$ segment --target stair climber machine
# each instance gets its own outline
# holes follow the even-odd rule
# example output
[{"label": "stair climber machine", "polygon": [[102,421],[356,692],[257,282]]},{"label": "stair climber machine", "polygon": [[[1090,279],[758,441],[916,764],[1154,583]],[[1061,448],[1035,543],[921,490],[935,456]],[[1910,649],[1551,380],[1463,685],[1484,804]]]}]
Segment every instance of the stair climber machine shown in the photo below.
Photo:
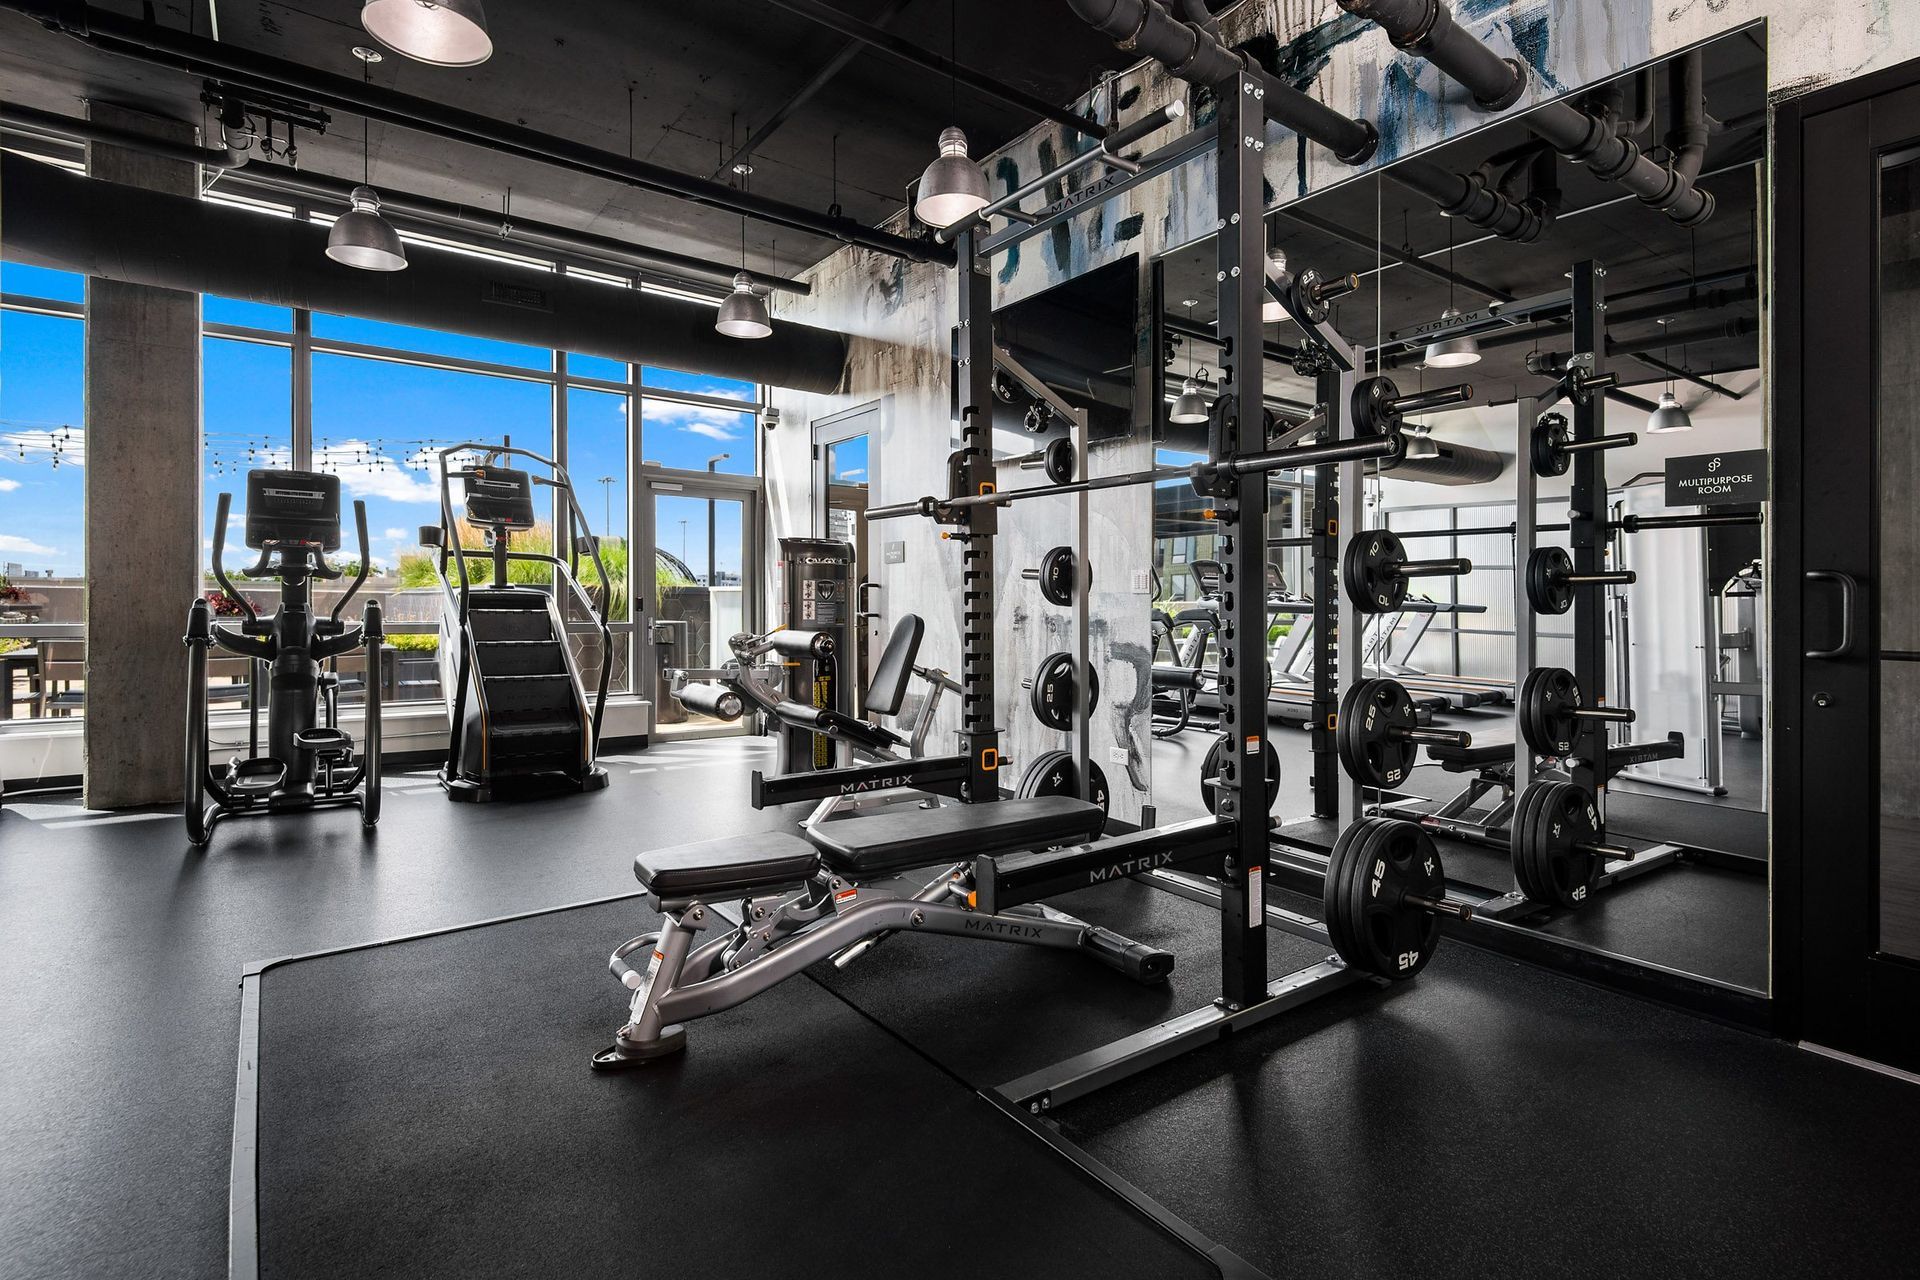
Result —
[{"label": "stair climber machine", "polygon": [[[611,582],[566,470],[552,460],[516,447],[468,442],[438,451],[442,523],[420,528],[421,545],[438,549],[435,565],[445,595],[440,649],[443,687],[449,692],[449,757],[438,778],[454,800],[489,801],[503,788],[599,790],[607,785],[607,775],[596,759],[611,667],[612,635],[607,618],[607,589],[598,603],[580,578],[581,556],[589,557],[599,584]],[[514,561],[547,564],[588,614],[604,655],[591,710],[572,654],[559,603],[559,586],[512,583],[508,570]],[[558,554],[512,548],[512,537],[532,531],[537,523],[534,486],[552,488],[568,534]],[[476,585],[468,560],[484,557],[491,567],[491,581]],[[456,521],[452,488],[457,479],[464,489],[465,521]],[[545,476],[505,464],[505,459],[525,459],[546,470]],[[463,526],[484,538],[484,547],[465,547]],[[456,459],[478,454],[482,461],[468,466]]]},{"label": "stair climber machine", "polygon": [[[368,576],[369,552],[364,503],[354,502],[359,550],[358,572],[328,616],[315,619],[312,597],[313,580],[336,580],[344,575],[325,558],[340,545],[340,481],[336,475],[286,470],[252,470],[247,477],[245,542],[260,558],[243,572],[246,579],[278,578],[282,595],[277,613],[263,619],[227,577],[223,557],[231,494],[218,495],[211,565],[226,599],[235,603],[244,619],[236,626],[214,622],[212,602],[203,596],[192,603],[184,642],[190,655],[184,815],[190,841],[204,846],[218,821],[233,814],[274,814],[334,806],[357,806],[367,829],[377,824],[380,807],[380,658],[383,636],[380,602],[368,601],[361,624],[348,626],[340,617]],[[215,648],[249,659],[249,753],[216,772],[209,764],[207,672],[210,651]],[[365,652],[365,743],[357,761],[353,739],[338,726],[339,675],[322,665],[362,647]],[[263,677],[267,720],[267,751],[259,751]]]}]

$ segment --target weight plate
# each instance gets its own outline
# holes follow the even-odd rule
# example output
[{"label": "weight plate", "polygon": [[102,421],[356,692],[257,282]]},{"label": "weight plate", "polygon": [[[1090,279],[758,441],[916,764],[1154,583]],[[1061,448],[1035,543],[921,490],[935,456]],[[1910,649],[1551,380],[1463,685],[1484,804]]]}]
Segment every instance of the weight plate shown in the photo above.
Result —
[{"label": "weight plate", "polygon": [[1583,905],[1590,896],[1602,866],[1602,858],[1575,846],[1596,840],[1601,826],[1594,798],[1585,789],[1569,782],[1545,782],[1534,784],[1540,794],[1532,807],[1527,846],[1522,856],[1530,870],[1521,887],[1531,901],[1571,908]]},{"label": "weight plate", "polygon": [[1369,679],[1353,686],[1344,698],[1338,715],[1336,741],[1342,763],[1351,777],[1366,787],[1382,789],[1398,786],[1408,776],[1418,752],[1418,744],[1405,740],[1404,731],[1417,727],[1418,715],[1410,694],[1398,682],[1388,679]]},{"label": "weight plate", "polygon": [[1438,852],[1430,837],[1415,823],[1400,820],[1376,819],[1350,827],[1337,843],[1329,868],[1327,909],[1330,938],[1336,939],[1336,951],[1352,966],[1395,981],[1411,978],[1427,965],[1439,940],[1439,924],[1436,914],[1406,901],[1409,896],[1437,900],[1445,896],[1445,879]]},{"label": "weight plate", "polygon": [[1406,598],[1409,581],[1397,571],[1406,561],[1404,545],[1391,531],[1382,529],[1359,531],[1349,542],[1342,559],[1342,582],[1357,608],[1364,613],[1382,613],[1398,608]]},{"label": "weight plate", "polygon": [[1529,600],[1535,613],[1554,615],[1565,614],[1573,606],[1574,587],[1565,580],[1573,572],[1571,559],[1564,549],[1557,547],[1540,547],[1530,555],[1527,568],[1527,588]]},{"label": "weight plate", "polygon": [[1531,833],[1531,820],[1545,783],[1536,782],[1525,788],[1520,794],[1510,820],[1509,833],[1509,854],[1516,887],[1530,900],[1535,900],[1535,890],[1545,893],[1534,873],[1532,857],[1536,839]]},{"label": "weight plate", "polygon": [[1580,723],[1572,713],[1583,705],[1583,695],[1573,674],[1564,668],[1544,667],[1531,671],[1522,685],[1518,702],[1518,716],[1523,737],[1532,750],[1542,755],[1565,756],[1573,751]]},{"label": "weight plate", "polygon": [[[1217,813],[1219,780],[1228,743],[1226,736],[1218,736],[1203,757],[1201,769],[1202,799],[1209,813]],[[1281,769],[1277,752],[1270,740],[1262,742],[1267,778],[1267,808],[1269,812],[1278,795],[1281,779]]]},{"label": "weight plate", "polygon": [[1072,547],[1057,546],[1048,550],[1042,558],[1038,571],[1039,590],[1044,600],[1058,606],[1067,606],[1072,603],[1076,582],[1077,557]]},{"label": "weight plate", "polygon": [[1399,415],[1393,408],[1393,402],[1399,398],[1398,389],[1392,381],[1384,377],[1374,377],[1359,380],[1355,385],[1350,398],[1350,414],[1354,435],[1361,436],[1392,433],[1398,429],[1401,420]]},{"label": "weight plate", "polygon": [[1549,413],[1542,416],[1532,431],[1530,443],[1531,462],[1535,475],[1542,477],[1557,477],[1565,474],[1570,467],[1571,455],[1564,451],[1564,445],[1572,438],[1566,417],[1556,413]]},{"label": "weight plate", "polygon": [[[1071,729],[1075,696],[1074,663],[1072,656],[1064,652],[1054,652],[1043,661],[1035,677],[1029,682],[1031,711],[1044,727],[1062,731]],[[1097,709],[1099,701],[1099,679],[1097,670],[1092,673],[1089,690],[1089,711]]]},{"label": "weight plate", "polygon": [[[1017,793],[1022,799],[1045,796],[1079,796],[1077,773],[1072,754],[1066,751],[1056,750],[1041,754],[1023,774]],[[1109,809],[1110,798],[1107,779],[1098,761],[1089,761],[1092,779],[1091,800],[1105,814]]]},{"label": "weight plate", "polygon": [[1076,461],[1074,448],[1070,440],[1063,437],[1049,442],[1044,451],[1044,471],[1049,480],[1057,484],[1065,484],[1073,479]]}]

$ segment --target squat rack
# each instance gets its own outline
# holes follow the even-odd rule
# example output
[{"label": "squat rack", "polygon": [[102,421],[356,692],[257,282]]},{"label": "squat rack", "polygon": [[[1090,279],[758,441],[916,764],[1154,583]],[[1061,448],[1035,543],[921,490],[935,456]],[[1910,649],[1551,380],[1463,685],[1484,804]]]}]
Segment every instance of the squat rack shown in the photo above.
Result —
[{"label": "squat rack", "polygon": [[[1404,445],[1396,432],[1359,436],[1348,406],[1360,363],[1358,353],[1327,325],[1326,301],[1354,286],[1350,279],[1323,283],[1310,273],[1268,281],[1262,190],[1266,118],[1263,85],[1243,69],[1218,84],[1215,121],[1154,152],[995,234],[978,216],[948,231],[956,252],[961,448],[950,457],[948,494],[868,510],[868,520],[930,517],[961,545],[963,799],[978,803],[999,799],[1000,734],[995,722],[995,541],[1001,509],[1030,498],[1152,483],[1182,470],[1158,468],[1029,489],[998,490],[990,445],[993,394],[992,257],[1076,212],[1212,152],[1217,161],[1217,279],[1220,290],[1221,393],[1209,423],[1208,461],[1183,471],[1208,496],[1222,529],[1221,731],[1227,739],[1215,818],[1140,831],[1002,865],[980,885],[983,898],[1014,877],[1068,890],[1129,875],[1218,908],[1221,948],[1220,993],[1210,1004],[1007,1082],[993,1092],[1007,1105],[1037,1114],[1366,977],[1334,957],[1277,978],[1268,975],[1267,929],[1270,923],[1326,945],[1325,926],[1263,902],[1270,829],[1265,762],[1267,711],[1265,587],[1267,472],[1284,467],[1316,467],[1327,494],[1337,471],[1343,486],[1357,486],[1361,460],[1396,455]],[[1300,325],[1326,412],[1312,443],[1269,451],[1264,427],[1262,308],[1270,292]],[[1328,764],[1316,770],[1316,785],[1336,804],[1331,728],[1339,670],[1357,670],[1360,630],[1354,605],[1330,587],[1338,514],[1327,500],[1316,531],[1317,620],[1326,655],[1316,666],[1316,746],[1325,737]],[[1076,687],[1076,763],[1083,796],[1090,777],[1085,731],[1088,684],[1083,661]],[[1089,575],[1081,572],[1074,583],[1077,616],[1084,622]]]}]

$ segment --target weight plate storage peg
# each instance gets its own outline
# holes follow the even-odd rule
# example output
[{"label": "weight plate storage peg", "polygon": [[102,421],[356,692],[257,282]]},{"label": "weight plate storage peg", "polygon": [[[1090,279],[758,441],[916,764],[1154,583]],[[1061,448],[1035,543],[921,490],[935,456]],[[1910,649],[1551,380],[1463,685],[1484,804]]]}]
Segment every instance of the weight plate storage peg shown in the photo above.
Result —
[{"label": "weight plate storage peg", "polygon": [[[1023,687],[1029,691],[1031,711],[1044,727],[1062,731],[1071,730],[1075,698],[1075,663],[1072,656],[1064,652],[1051,653],[1041,664],[1036,676],[1023,682]],[[1089,691],[1089,711],[1097,708],[1099,701],[1099,678],[1096,670],[1091,672]]]},{"label": "weight plate storage peg", "polygon": [[[1023,774],[1017,793],[1020,798],[1033,798],[1045,796],[1079,796],[1077,771],[1072,753],[1062,750],[1043,752]],[[1090,761],[1091,801],[1105,813],[1109,808],[1109,794],[1107,778],[1098,761]]]},{"label": "weight plate storage peg", "polygon": [[1634,722],[1634,712],[1624,708],[1584,707],[1584,695],[1573,673],[1563,668],[1543,667],[1534,669],[1523,682],[1517,702],[1518,721],[1523,738],[1536,753],[1549,756],[1565,756],[1573,752],[1582,721]]},{"label": "weight plate storage peg", "polygon": [[1326,926],[1336,953],[1351,967],[1395,981],[1413,978],[1430,960],[1439,940],[1439,914],[1471,919],[1472,907],[1445,899],[1445,879],[1439,853],[1430,836],[1414,822],[1376,817],[1358,820],[1343,830],[1331,853],[1323,891]]},{"label": "weight plate storage peg", "polygon": [[1575,441],[1568,421],[1563,414],[1550,412],[1541,416],[1530,434],[1530,461],[1535,474],[1544,478],[1562,476],[1569,470],[1574,455],[1582,452],[1627,447],[1637,443],[1637,434],[1631,433],[1598,437],[1583,441]]},{"label": "weight plate storage peg", "polygon": [[1417,710],[1409,692],[1395,680],[1381,678],[1365,680],[1353,686],[1344,697],[1337,719],[1336,742],[1341,761],[1350,776],[1367,788],[1384,789],[1398,786],[1413,768],[1421,742],[1466,748],[1472,744],[1469,733],[1419,728]]},{"label": "weight plate storage peg", "polygon": [[[1201,785],[1203,802],[1210,813],[1218,813],[1220,781],[1228,740],[1225,736],[1218,736],[1203,758],[1201,769]],[[1281,767],[1277,752],[1270,740],[1263,740],[1263,755],[1266,771],[1266,809],[1270,811],[1278,796],[1281,779]]]},{"label": "weight plate storage peg", "polygon": [[1025,579],[1038,582],[1042,598],[1058,607],[1072,604],[1079,564],[1079,559],[1073,548],[1064,545],[1051,548],[1044,554],[1039,567],[1023,570],[1022,575]]},{"label": "weight plate storage peg", "polygon": [[1563,615],[1571,609],[1576,588],[1589,586],[1630,585],[1636,581],[1636,574],[1630,570],[1581,574],[1575,572],[1568,551],[1558,547],[1539,547],[1529,556],[1526,572],[1526,583],[1529,601],[1536,614]]},{"label": "weight plate storage peg", "polygon": [[1606,859],[1631,860],[1634,851],[1599,841],[1600,817],[1592,793],[1571,782],[1539,781],[1526,788],[1516,806],[1511,826],[1510,852],[1517,886],[1531,902],[1569,908],[1581,906],[1589,899]]}]

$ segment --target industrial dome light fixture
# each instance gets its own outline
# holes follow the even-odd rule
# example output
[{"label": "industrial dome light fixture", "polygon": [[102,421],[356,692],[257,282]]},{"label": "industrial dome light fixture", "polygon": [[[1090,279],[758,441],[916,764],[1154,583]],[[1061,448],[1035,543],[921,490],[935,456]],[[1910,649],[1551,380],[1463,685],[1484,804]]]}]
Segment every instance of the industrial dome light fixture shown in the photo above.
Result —
[{"label": "industrial dome light fixture", "polygon": [[1650,434],[1682,432],[1693,430],[1693,425],[1686,409],[1678,402],[1672,388],[1667,388],[1661,394],[1658,405],[1648,418],[1645,429]]},{"label": "industrial dome light fixture", "polygon": [[461,67],[484,63],[494,51],[481,0],[366,0],[361,11],[362,26],[378,41],[406,57],[434,66]]},{"label": "industrial dome light fixture", "polygon": [[1409,433],[1406,440],[1405,458],[1409,460],[1433,459],[1439,457],[1439,451],[1431,435],[1431,428],[1422,426]]},{"label": "industrial dome light fixture", "polygon": [[[1288,260],[1284,251],[1278,248],[1269,250],[1265,277],[1270,284],[1276,284],[1285,277],[1288,269]],[[1270,289],[1263,288],[1262,324],[1276,323],[1287,318],[1287,314],[1280,302],[1273,297]]]},{"label": "industrial dome light fixture", "polygon": [[350,194],[351,210],[337,219],[331,227],[325,252],[330,259],[348,266],[363,270],[388,272],[402,270],[408,265],[404,247],[398,233],[379,213],[380,201],[377,192],[370,185],[355,186]]},{"label": "industrial dome light fixture", "polygon": [[733,276],[733,292],[720,304],[714,329],[725,336],[743,339],[759,339],[771,336],[772,326],[766,303],[755,288],[751,274],[743,271]]},{"label": "industrial dome light fixture", "polygon": [[1209,419],[1210,406],[1203,392],[1203,378],[1207,371],[1203,366],[1197,375],[1190,375],[1184,380],[1181,393],[1176,399],[1169,414],[1169,421],[1176,424],[1189,425],[1206,423]]},{"label": "industrial dome light fixture", "polygon": [[[1436,368],[1452,368],[1468,366],[1480,362],[1482,356],[1476,339],[1469,334],[1438,339],[1429,344],[1425,350],[1423,362],[1426,366]],[[1457,308],[1450,306],[1442,313],[1440,319],[1443,323],[1458,320],[1462,314]]]},{"label": "industrial dome light fixture", "polygon": [[939,153],[922,174],[914,213],[924,223],[937,228],[949,227],[977,213],[989,203],[988,186],[984,173],[969,157],[966,135],[959,127],[949,126],[939,136]]}]

